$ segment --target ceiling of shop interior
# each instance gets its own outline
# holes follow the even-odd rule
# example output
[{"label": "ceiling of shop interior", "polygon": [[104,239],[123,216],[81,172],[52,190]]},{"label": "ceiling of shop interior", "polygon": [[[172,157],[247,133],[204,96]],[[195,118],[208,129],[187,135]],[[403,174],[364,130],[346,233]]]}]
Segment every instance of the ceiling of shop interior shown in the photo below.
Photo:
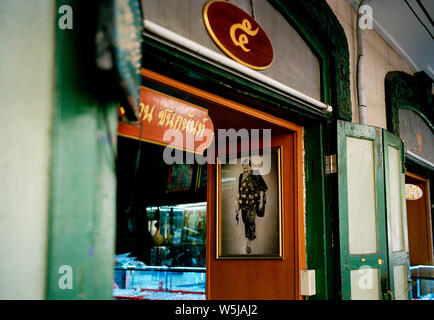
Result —
[{"label": "ceiling of shop interior", "polygon": [[[434,26],[432,22],[434,11],[434,0],[372,0],[370,4],[373,10],[374,28],[381,37],[398,53],[405,58],[415,71],[425,71],[434,80]],[[353,8],[357,11],[361,0],[347,0]]]}]

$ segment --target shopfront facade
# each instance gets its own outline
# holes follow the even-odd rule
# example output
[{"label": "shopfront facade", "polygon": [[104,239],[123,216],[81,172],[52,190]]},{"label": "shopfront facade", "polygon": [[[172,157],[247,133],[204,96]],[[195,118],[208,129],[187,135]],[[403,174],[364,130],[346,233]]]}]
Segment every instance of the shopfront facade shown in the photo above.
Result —
[{"label": "shopfront facade", "polygon": [[[322,173],[325,156],[324,149],[330,148],[330,140],[324,136],[333,127],[330,122],[339,112],[348,118],[351,114],[349,97],[344,85],[332,91],[330,83],[336,81],[349,84],[349,66],[344,69],[347,73],[337,75],[330,72],[331,68],[341,68],[339,64],[345,65],[346,44],[343,31],[335,20],[336,30],[322,31],[334,34],[322,42],[316,32],[301,19],[295,18],[310,11],[302,2],[295,5],[277,2],[273,3],[259,2],[253,5],[248,1],[233,3],[256,20],[272,44],[273,57],[271,66],[261,71],[251,72],[241,60],[235,68],[223,53],[206,28],[204,9],[209,1],[177,3],[174,11],[168,3],[158,1],[147,1],[142,4],[144,24],[143,66],[142,71],[144,86],[175,98],[206,108],[213,123],[216,139],[220,130],[271,130],[271,147],[282,147],[281,226],[280,232],[282,252],[280,258],[258,257],[250,260],[248,256],[219,258],[218,247],[220,234],[219,205],[224,206],[218,194],[218,166],[208,164],[206,251],[206,298],[212,299],[301,299],[300,271],[309,269],[306,262],[311,261],[311,269],[315,269],[317,280],[317,297],[334,295],[333,288],[336,266],[332,261],[333,251],[331,245],[331,204],[327,199],[328,187],[324,181],[330,178]],[[294,96],[284,91],[288,86],[317,102],[322,108]],[[217,62],[205,54],[209,51],[217,55],[223,62]],[[337,19],[324,2],[323,7],[331,19]],[[331,109],[330,104],[332,100],[339,101],[340,108]],[[333,56],[328,56],[327,47],[337,53]],[[190,51],[205,52],[203,57]],[[288,37],[293,41],[289,44],[285,42]],[[254,79],[257,74],[263,78]],[[326,226],[318,221],[326,221]]]},{"label": "shopfront facade", "polygon": [[[140,290],[134,297],[153,299],[152,294],[170,293],[194,299],[266,300],[409,299],[411,264],[432,264],[432,238],[430,198],[424,198],[425,216],[408,220],[404,183],[421,184],[426,196],[432,180],[432,114],[427,111],[432,104],[431,90],[396,97],[394,70],[413,78],[413,72],[401,58],[391,58],[390,47],[372,30],[367,31],[367,68],[368,124],[359,124],[357,103],[355,31],[357,27],[357,12],[345,1],[271,1],[144,0],[114,2],[130,8],[134,14],[140,13],[140,25],[129,22],[134,32],[140,31],[141,61],[137,74],[141,89],[129,91],[137,103],[119,100],[126,86],[112,80],[121,55],[113,57],[114,66],[105,70],[95,60],[95,36],[102,26],[93,17],[101,14],[101,6],[73,1],[57,1],[56,8],[68,3],[75,12],[74,29],[55,31],[55,71],[48,216],[45,285],[40,296],[50,299],[100,299],[123,298],[116,289]],[[253,236],[247,226],[246,213],[232,202],[242,203],[243,164],[246,159],[262,174],[266,187],[265,215],[256,215]],[[182,117],[194,119],[192,113],[201,114],[193,133],[203,121],[210,133],[205,160],[194,144],[167,151],[171,141],[156,133],[159,127],[182,128]],[[410,101],[426,126],[420,133],[418,155],[412,157],[407,141],[415,125],[408,116],[404,101]],[[213,26],[214,17],[220,26],[230,19],[240,19],[232,37],[223,38]],[[271,151],[271,175],[254,162],[264,158],[266,146]],[[128,253],[141,263],[131,268],[119,266]],[[181,285],[174,280],[181,274],[187,274],[195,285]],[[131,283],[131,270],[139,274],[140,267],[144,270],[138,287]],[[426,225],[423,240],[411,238],[417,234],[422,219]],[[167,162],[167,154],[183,156],[180,163]],[[180,122],[169,121],[166,113],[178,113]],[[223,159],[233,155],[239,162],[227,165]],[[73,285],[68,288],[68,269],[72,272]],[[254,55],[268,58],[266,62],[256,60]],[[260,31],[262,40],[255,44],[255,37]],[[188,136],[184,125],[181,136]],[[232,142],[236,149],[221,142]]]}]

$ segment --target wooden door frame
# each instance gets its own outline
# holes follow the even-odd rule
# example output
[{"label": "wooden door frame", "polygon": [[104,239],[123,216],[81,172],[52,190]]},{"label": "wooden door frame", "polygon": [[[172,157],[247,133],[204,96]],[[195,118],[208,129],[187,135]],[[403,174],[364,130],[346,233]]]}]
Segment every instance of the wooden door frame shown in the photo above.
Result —
[{"label": "wooden door frame", "polygon": [[[294,198],[296,202],[294,206],[295,217],[294,221],[297,231],[295,238],[295,268],[296,272],[295,279],[295,286],[297,291],[294,295],[301,301],[304,297],[300,295],[300,271],[306,268],[305,222],[304,205],[304,185],[303,170],[304,166],[303,155],[303,127],[272,115],[211,93],[172,79],[147,69],[142,69],[142,76],[170,88],[186,92],[203,100],[218,104],[223,109],[236,111],[253,118],[261,119],[285,129],[290,133],[294,134],[294,147],[293,160],[295,164],[294,180]],[[207,250],[207,275],[206,294],[208,299],[209,287],[208,274],[211,270],[209,268],[209,261],[214,258],[210,250]],[[210,237],[211,233],[209,229],[210,224],[207,222],[207,243],[214,243]],[[209,193],[213,190],[208,190],[208,197],[215,195]],[[207,219],[210,218],[209,210],[207,210]]]}]

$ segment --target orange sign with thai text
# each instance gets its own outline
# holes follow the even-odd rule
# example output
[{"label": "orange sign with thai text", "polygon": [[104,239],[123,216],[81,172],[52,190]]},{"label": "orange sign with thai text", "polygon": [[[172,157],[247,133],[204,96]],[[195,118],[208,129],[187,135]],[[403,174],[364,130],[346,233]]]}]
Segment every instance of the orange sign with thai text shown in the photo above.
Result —
[{"label": "orange sign with thai text", "polygon": [[203,17],[206,28],[211,37],[216,44],[223,52],[236,61],[252,69],[261,70],[268,68],[272,64],[273,58],[273,51],[271,43],[263,29],[259,25],[251,16],[233,4],[227,1],[210,1],[205,6],[203,12]]},{"label": "orange sign with thai text", "polygon": [[213,140],[214,134],[214,127],[207,110],[179,99],[174,98],[145,87],[140,88],[139,122],[120,122],[118,128],[118,134],[121,136],[132,137],[140,140],[202,154],[204,150],[210,146]]}]

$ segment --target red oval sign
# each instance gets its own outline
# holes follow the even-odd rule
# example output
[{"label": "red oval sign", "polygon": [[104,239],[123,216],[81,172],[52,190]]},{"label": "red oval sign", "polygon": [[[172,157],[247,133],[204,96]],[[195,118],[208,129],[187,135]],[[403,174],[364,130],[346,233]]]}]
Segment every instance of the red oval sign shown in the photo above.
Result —
[{"label": "red oval sign", "polygon": [[233,4],[226,1],[211,1],[206,4],[203,11],[204,22],[207,30],[213,40],[223,52],[236,61],[252,69],[261,70],[268,68],[272,64],[273,58],[273,52],[271,44],[266,34],[256,21],[248,14]]}]

